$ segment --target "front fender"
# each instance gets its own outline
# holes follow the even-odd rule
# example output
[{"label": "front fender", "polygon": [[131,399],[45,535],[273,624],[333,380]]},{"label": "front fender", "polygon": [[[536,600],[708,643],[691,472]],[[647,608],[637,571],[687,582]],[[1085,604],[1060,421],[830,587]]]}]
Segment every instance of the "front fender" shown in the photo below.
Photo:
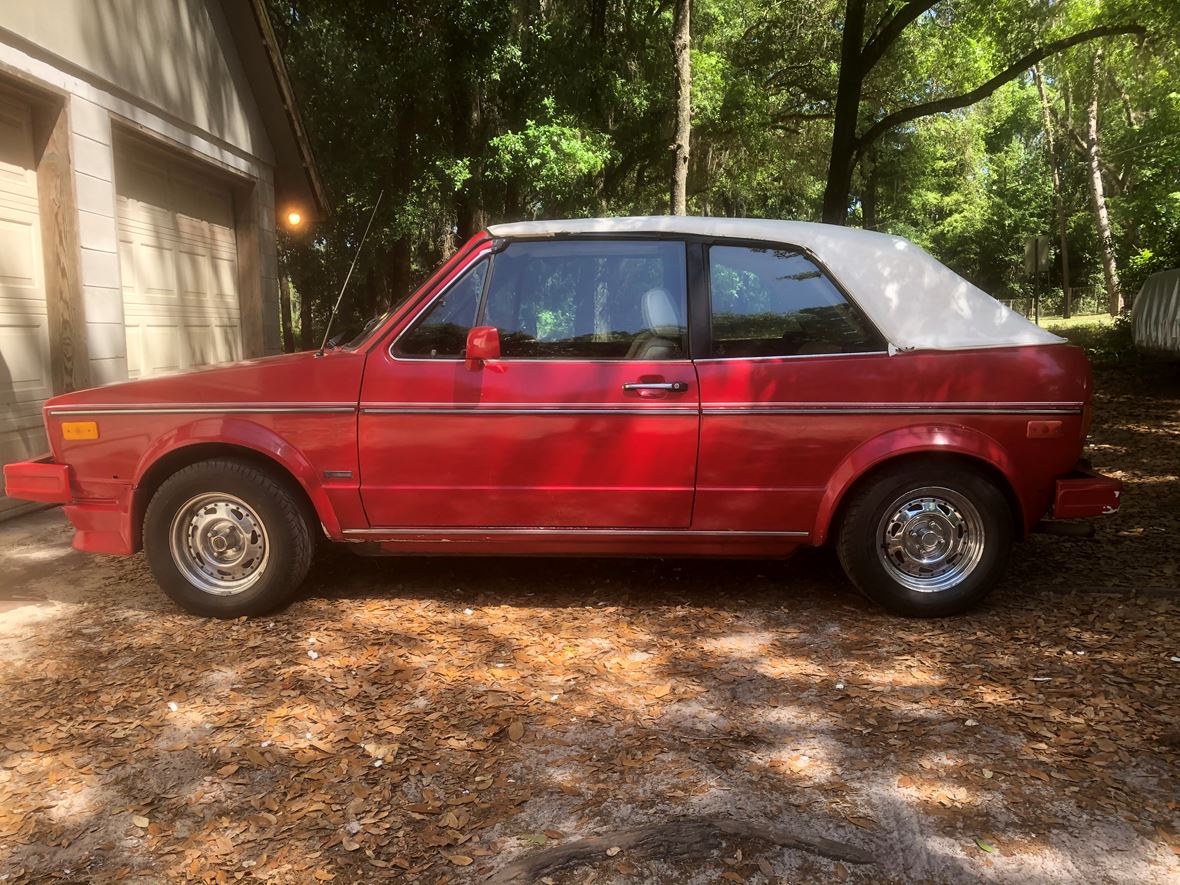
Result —
[{"label": "front fender", "polygon": [[1012,462],[1007,452],[995,439],[977,430],[962,426],[939,424],[928,424],[894,429],[869,439],[851,452],[832,473],[820,502],[812,532],[812,543],[818,545],[824,543],[831,528],[831,522],[841,500],[854,483],[867,472],[880,464],[900,456],[924,452],[963,455],[984,461],[1002,473],[1014,490]]},{"label": "front fender", "polygon": [[190,446],[208,444],[239,447],[254,451],[275,462],[289,473],[305,491],[329,537],[338,538],[342,535],[339,520],[329,497],[314,467],[302,452],[272,430],[248,419],[222,415],[197,420],[171,430],[154,440],[141,457],[135,471],[134,485],[137,490],[148,472],[161,458]]}]

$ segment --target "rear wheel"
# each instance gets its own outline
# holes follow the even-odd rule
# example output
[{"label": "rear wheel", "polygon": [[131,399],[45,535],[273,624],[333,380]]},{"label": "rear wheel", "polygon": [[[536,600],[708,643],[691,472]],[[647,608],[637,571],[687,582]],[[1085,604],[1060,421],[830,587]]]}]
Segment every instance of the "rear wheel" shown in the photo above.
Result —
[{"label": "rear wheel", "polygon": [[928,462],[912,462],[875,476],[854,493],[843,518],[837,540],[838,555],[848,576],[865,594],[895,614],[932,617],[958,614],[979,602],[996,584],[1006,565],[1014,534],[1011,513],[1003,492],[984,474],[967,466]]},{"label": "rear wheel", "polygon": [[314,545],[311,529],[296,494],[264,470],[243,461],[220,459],[196,463],[178,471],[161,485],[149,503],[144,520],[144,551],[158,584],[178,605],[195,614],[224,618],[262,614],[285,603],[307,574]]}]

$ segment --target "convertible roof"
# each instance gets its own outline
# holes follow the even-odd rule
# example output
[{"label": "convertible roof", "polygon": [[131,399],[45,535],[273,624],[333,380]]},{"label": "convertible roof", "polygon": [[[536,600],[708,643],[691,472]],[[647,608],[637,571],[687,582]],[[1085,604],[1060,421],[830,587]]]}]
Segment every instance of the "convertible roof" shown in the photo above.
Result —
[{"label": "convertible roof", "polygon": [[586,234],[676,234],[761,241],[802,247],[817,256],[847,289],[896,350],[933,349],[945,350],[1061,343],[1065,340],[1035,325],[950,270],[912,242],[896,236],[854,228],[804,222],[733,218],[651,216],[509,223],[490,226],[489,233],[498,239]]},{"label": "convertible roof", "polygon": [[1137,346],[1149,350],[1166,352],[1180,355],[1180,269],[1171,269],[1158,272],[1149,276],[1134,299],[1132,313],[1132,325],[1134,341]]}]

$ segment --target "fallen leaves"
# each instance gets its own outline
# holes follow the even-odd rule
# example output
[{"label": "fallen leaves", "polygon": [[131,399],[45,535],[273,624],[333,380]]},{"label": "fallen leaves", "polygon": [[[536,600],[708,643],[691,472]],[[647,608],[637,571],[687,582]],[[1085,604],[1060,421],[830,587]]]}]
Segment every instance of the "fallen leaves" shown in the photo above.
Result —
[{"label": "fallen leaves", "polygon": [[[564,846],[617,824],[616,815],[675,814],[729,794],[768,818],[795,814],[816,831],[858,844],[899,840],[881,803],[900,803],[925,836],[952,839],[980,863],[1028,852],[999,823],[1028,832],[1092,833],[1112,819],[1135,827],[1145,844],[1170,844],[1155,823],[1174,818],[1180,762],[1175,631],[1177,596],[1046,595],[1039,587],[1119,583],[1124,572],[1142,584],[1180,558],[1150,523],[1180,514],[1175,481],[1135,481],[1170,470],[1166,445],[1134,450],[1132,427],[1167,424],[1158,404],[1134,400],[1139,418],[1098,411],[1097,438],[1123,440],[1129,447],[1097,467],[1126,466],[1127,508],[1095,544],[1037,537],[1016,551],[1013,576],[974,618],[912,623],[882,615],[855,597],[829,558],[813,555],[791,563],[561,561],[363,560],[329,550],[313,570],[306,597],[270,619],[207,623],[179,613],[159,595],[141,558],[87,561],[64,579],[88,586],[63,619],[27,629],[27,660],[0,660],[0,708],[6,712],[0,766],[0,835],[13,865],[43,880],[68,863],[114,880],[117,868],[97,846],[135,835],[137,876],[231,882],[250,859],[248,877],[276,881],[459,880],[492,872],[516,853]],[[749,851],[718,859],[712,874],[734,882],[773,876],[775,855]],[[633,851],[599,851],[602,873],[659,879]],[[1064,801],[1077,810],[1069,821],[1047,812]],[[815,879],[849,877],[832,866]]]}]

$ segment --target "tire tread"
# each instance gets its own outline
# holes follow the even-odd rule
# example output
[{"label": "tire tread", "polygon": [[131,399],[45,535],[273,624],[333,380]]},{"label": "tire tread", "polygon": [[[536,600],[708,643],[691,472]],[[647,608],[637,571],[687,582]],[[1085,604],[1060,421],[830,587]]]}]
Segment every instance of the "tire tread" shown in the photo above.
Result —
[{"label": "tire tread", "polygon": [[[162,588],[173,600],[190,612],[221,618],[263,614],[281,606],[289,599],[309,571],[315,546],[313,533],[301,501],[273,473],[247,461],[231,458],[215,458],[193,463],[176,471],[161,484],[149,502],[144,515],[144,545],[153,571]],[[269,587],[266,593],[252,596],[231,611],[224,605],[210,605],[211,597],[192,587],[171,563],[171,554],[167,553],[171,573],[156,561],[155,551],[148,549],[149,529],[162,524],[170,526],[174,513],[159,513],[172,489],[205,474],[235,477],[244,484],[258,486],[279,512],[279,525],[268,527],[268,534],[276,538],[282,533],[291,543],[283,545],[285,556],[270,561],[281,570],[273,579],[267,579]],[[239,597],[220,598],[240,601]]]},{"label": "tire tread", "polygon": [[[985,473],[966,464],[949,465],[930,461],[911,461],[904,464],[885,468],[854,490],[842,517],[835,541],[837,556],[847,576],[862,594],[893,613],[914,617],[939,617],[959,614],[981,601],[993,588],[1006,565],[1013,535],[1011,513],[1003,493]],[[918,594],[892,581],[877,560],[875,529],[877,513],[882,490],[909,485],[942,485],[957,489],[972,499],[985,522],[992,521],[991,541],[985,542],[984,561],[959,587],[927,594]],[[976,487],[978,494],[965,493],[964,484]],[[866,524],[873,527],[867,540],[863,531]]]}]

